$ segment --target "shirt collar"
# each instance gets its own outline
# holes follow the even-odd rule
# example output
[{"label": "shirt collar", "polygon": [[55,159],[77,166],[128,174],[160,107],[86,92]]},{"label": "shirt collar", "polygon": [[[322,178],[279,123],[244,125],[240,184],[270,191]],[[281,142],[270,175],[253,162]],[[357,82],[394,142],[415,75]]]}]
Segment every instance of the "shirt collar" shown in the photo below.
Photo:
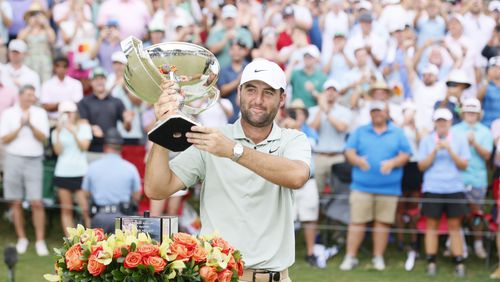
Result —
[{"label": "shirt collar", "polygon": [[[259,144],[269,143],[269,142],[277,140],[281,138],[282,129],[278,126],[276,122],[273,122],[273,126],[271,131],[269,135],[260,143]],[[250,142],[253,142],[248,138],[247,138],[243,130],[241,123],[241,118],[240,118],[234,123],[233,130],[233,135],[234,139],[239,140],[246,140]]]},{"label": "shirt collar", "polygon": [[[387,123],[387,127],[385,131],[383,132],[382,133],[382,134],[389,133],[394,130],[395,127],[391,121],[388,121]],[[370,122],[369,127],[369,128],[372,132],[377,133],[375,130],[372,122]]]}]

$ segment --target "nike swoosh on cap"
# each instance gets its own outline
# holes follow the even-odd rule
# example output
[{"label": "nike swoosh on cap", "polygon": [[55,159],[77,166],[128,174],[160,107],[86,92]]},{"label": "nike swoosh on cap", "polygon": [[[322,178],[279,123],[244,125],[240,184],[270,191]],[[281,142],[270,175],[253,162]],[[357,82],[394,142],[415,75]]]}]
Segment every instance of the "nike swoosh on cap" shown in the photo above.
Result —
[{"label": "nike swoosh on cap", "polygon": [[254,70],[254,73],[262,72],[263,71],[268,71],[266,70],[256,70],[258,69]]}]

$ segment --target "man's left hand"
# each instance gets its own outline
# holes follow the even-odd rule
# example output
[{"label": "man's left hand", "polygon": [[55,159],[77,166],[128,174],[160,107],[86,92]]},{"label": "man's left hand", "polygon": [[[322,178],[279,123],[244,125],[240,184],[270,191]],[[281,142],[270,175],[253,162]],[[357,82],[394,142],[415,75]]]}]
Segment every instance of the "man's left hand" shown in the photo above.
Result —
[{"label": "man's left hand", "polygon": [[197,148],[203,151],[210,153],[219,157],[231,158],[233,154],[233,149],[235,142],[223,134],[218,130],[214,128],[209,128],[201,126],[194,126],[191,128],[192,132],[186,133],[188,142],[193,144]]},{"label": "man's left hand", "polygon": [[383,174],[390,174],[394,167],[394,162],[391,160],[384,160],[386,161],[382,161],[381,164],[380,172]]}]

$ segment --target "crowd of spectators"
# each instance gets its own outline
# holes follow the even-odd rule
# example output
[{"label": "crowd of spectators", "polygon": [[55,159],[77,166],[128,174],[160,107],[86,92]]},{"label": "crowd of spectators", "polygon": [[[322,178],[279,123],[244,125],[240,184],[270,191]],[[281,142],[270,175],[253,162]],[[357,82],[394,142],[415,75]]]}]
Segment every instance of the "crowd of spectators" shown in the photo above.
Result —
[{"label": "crowd of spectators", "polygon": [[[203,124],[215,127],[239,119],[238,85],[243,68],[253,59],[265,58],[276,62],[284,69],[289,83],[286,103],[278,115],[277,124],[302,130],[311,141],[314,161],[311,179],[297,195],[297,217],[304,225],[308,261],[312,266],[325,267],[314,249],[321,196],[336,189],[331,183],[332,165],[352,164],[351,203],[346,255],[339,269],[349,271],[359,263],[356,257],[368,224],[373,227],[373,267],[378,270],[385,270],[384,252],[387,245],[390,227],[416,228],[416,219],[426,215],[425,248],[428,275],[436,274],[437,230],[443,212],[447,218],[450,241],[449,248],[456,264],[456,275],[465,276],[463,224],[474,230],[473,251],[481,260],[487,256],[483,243],[484,215],[492,207],[483,205],[489,187],[499,190],[500,156],[494,153],[500,141],[500,1],[380,0],[281,0],[204,0],[0,0],[0,129],[4,199],[8,200],[18,240],[17,251],[24,254],[29,243],[24,230],[23,199],[30,202],[36,234],[36,250],[39,255],[47,255],[42,187],[44,159],[57,155],[54,180],[62,209],[61,216],[64,227],[73,225],[73,197],[78,202],[86,226],[91,225],[89,199],[96,207],[96,212],[115,213],[125,199],[139,200],[139,181],[147,148],[146,132],[154,126],[154,114],[151,106],[137,98],[125,87],[123,75],[127,59],[121,51],[120,42],[131,35],[143,40],[145,47],[166,41],[182,41],[203,45],[217,56],[221,69],[217,84],[222,96],[216,105],[197,117]],[[420,250],[414,235],[407,246],[403,232],[397,236],[398,246],[415,258]],[[169,200],[167,213],[178,213],[180,202],[178,198]],[[163,214],[165,201],[152,203],[154,215]],[[114,157],[127,154],[135,169]],[[424,204],[403,200],[421,197]],[[104,181],[105,176],[116,177],[117,182]],[[491,276],[500,279],[500,268]],[[113,187],[122,182],[121,190]]]}]

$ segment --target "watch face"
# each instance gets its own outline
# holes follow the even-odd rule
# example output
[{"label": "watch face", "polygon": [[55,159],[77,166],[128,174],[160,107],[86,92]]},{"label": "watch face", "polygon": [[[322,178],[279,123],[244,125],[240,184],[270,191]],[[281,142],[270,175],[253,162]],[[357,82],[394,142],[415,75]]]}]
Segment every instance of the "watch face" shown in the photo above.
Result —
[{"label": "watch face", "polygon": [[242,145],[238,143],[239,144],[236,144],[234,149],[234,153],[239,155],[243,153],[243,147]]}]

